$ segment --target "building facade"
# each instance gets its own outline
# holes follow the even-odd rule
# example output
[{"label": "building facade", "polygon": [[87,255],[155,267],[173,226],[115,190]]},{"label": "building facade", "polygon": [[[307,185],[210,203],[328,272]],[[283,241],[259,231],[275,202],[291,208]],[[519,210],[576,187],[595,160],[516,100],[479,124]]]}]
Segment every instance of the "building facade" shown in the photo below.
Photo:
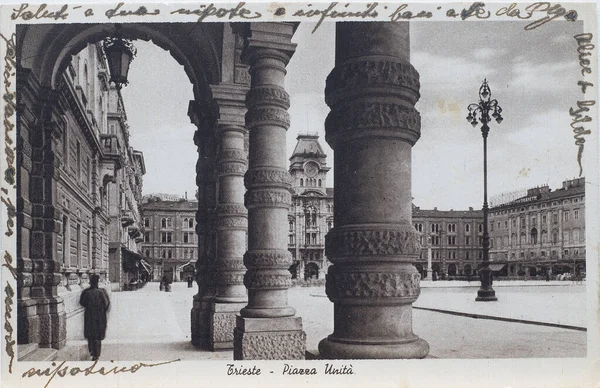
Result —
[{"label": "building facade", "polygon": [[119,155],[118,161],[120,168],[116,170],[113,178],[113,184],[108,186],[107,193],[108,210],[110,219],[109,238],[109,278],[112,289],[120,291],[126,289],[131,282],[139,282],[148,280],[150,273],[150,267],[139,252],[142,239],[142,227],[139,207],[142,197],[143,176],[146,172],[143,154],[129,146],[130,133],[123,102],[120,93],[111,93],[108,99],[107,133],[100,136],[104,145]]},{"label": "building facade", "polygon": [[491,208],[489,229],[490,239],[490,260],[502,266],[502,273],[509,276],[519,276],[554,275],[569,273],[579,276],[585,274],[585,182],[584,178],[563,181],[561,189],[551,190],[547,185],[529,189],[527,195],[504,204]]},{"label": "building facade", "polygon": [[[52,190],[52,203],[46,206],[52,210],[55,234],[52,239],[44,239],[36,227],[42,214],[34,212],[22,219],[21,230],[22,241],[29,239],[38,241],[30,245],[22,244],[20,253],[23,263],[23,278],[32,280],[26,281],[18,299],[19,337],[41,338],[38,343],[41,347],[51,346],[60,347],[69,338],[80,338],[83,334],[83,308],[78,304],[82,290],[88,287],[90,274],[100,275],[100,287],[111,290],[113,259],[109,252],[122,227],[122,213],[130,209],[116,197],[120,182],[128,175],[123,171],[130,168],[136,177],[126,190],[140,194],[143,172],[143,154],[128,147],[128,142],[111,133],[112,123],[117,115],[122,129],[127,124],[119,91],[109,84],[107,66],[103,57],[100,43],[86,45],[78,54],[72,56],[64,71],[58,75],[56,93],[49,97],[55,100],[53,108],[45,112],[53,124],[47,133],[48,141],[52,141],[54,152],[54,179],[31,176],[27,169],[41,162],[35,152],[24,152],[20,154],[22,172],[19,177],[20,208],[26,212],[44,191]],[[36,298],[40,293],[33,276],[36,258],[40,256],[53,258],[58,267],[58,277],[54,277],[56,307],[46,307],[60,324],[54,326],[50,335],[39,332],[41,308]],[[22,139],[27,137],[33,125],[32,112],[44,108],[36,98],[40,87],[26,70],[19,71],[19,99],[20,103],[19,126]],[[121,101],[117,108],[113,101]],[[121,266],[121,262],[115,262],[115,266]]]},{"label": "building facade", "polygon": [[195,229],[196,225],[195,217],[198,209],[198,202],[180,198],[174,201],[172,196],[153,195],[144,196],[141,208],[143,223],[143,239],[141,251],[146,261],[152,265],[152,279],[158,282],[165,274],[174,281],[185,281],[189,275],[189,271],[185,266],[190,263],[195,265],[198,255],[198,243]]},{"label": "building facade", "polygon": [[333,226],[333,188],[324,187],[329,169],[326,162],[326,155],[319,143],[317,134],[302,134],[297,137],[297,143],[290,159],[290,166],[289,171],[291,176],[293,194],[288,216],[288,246],[293,258],[293,263],[290,269],[293,279],[323,279],[329,263],[325,255],[325,235]]},{"label": "building facade", "polygon": [[481,210],[456,210],[442,211],[435,208],[431,210],[421,209],[413,205],[413,223],[415,228],[420,235],[421,252],[418,261],[414,263],[422,279],[428,279],[428,256],[431,255],[431,270],[439,280],[449,277],[466,279],[477,274],[478,265],[482,259],[483,219],[483,214]]}]

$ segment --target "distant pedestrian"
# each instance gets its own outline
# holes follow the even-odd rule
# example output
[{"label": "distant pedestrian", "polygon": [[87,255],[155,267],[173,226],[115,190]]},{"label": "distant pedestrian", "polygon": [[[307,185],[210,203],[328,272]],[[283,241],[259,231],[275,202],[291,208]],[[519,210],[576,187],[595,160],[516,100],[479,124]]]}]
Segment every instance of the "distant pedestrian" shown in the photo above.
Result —
[{"label": "distant pedestrian", "polygon": [[193,286],[193,278],[190,276],[189,275],[187,279],[188,287],[188,288],[192,288]]},{"label": "distant pedestrian", "polygon": [[107,325],[107,313],[110,307],[110,302],[108,294],[106,290],[98,287],[99,281],[99,277],[96,273],[90,276],[90,287],[83,291],[80,298],[80,304],[85,308],[84,319],[84,336],[88,342],[88,350],[93,360],[98,360],[101,353],[101,341],[105,338],[105,334]]},{"label": "distant pedestrian", "polygon": [[546,281],[549,282],[550,280],[550,275],[547,271],[546,276]]}]

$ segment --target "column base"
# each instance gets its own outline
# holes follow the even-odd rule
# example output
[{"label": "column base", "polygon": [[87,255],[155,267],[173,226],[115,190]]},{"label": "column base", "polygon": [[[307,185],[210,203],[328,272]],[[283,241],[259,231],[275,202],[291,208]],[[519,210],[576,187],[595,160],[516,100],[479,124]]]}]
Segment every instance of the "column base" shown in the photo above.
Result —
[{"label": "column base", "polygon": [[479,289],[477,294],[476,301],[496,301],[498,300],[496,296],[495,295],[495,291],[490,287],[491,288],[483,289]]},{"label": "column base", "polygon": [[197,347],[204,349],[210,349],[210,323],[211,313],[210,300],[200,299],[194,298],[194,306],[191,311],[191,332],[192,344]]},{"label": "column base", "polygon": [[234,333],[234,360],[305,360],[306,342],[306,334],[302,329],[302,321],[300,317],[266,318],[249,318],[238,315],[236,318],[236,327]]},{"label": "column base", "polygon": [[413,341],[397,344],[362,344],[341,342],[337,342],[329,338],[323,339],[318,346],[321,357],[325,359],[421,359],[426,357],[429,352],[429,344],[424,340],[416,336]]},{"label": "column base", "polygon": [[234,330],[236,326],[236,316],[242,308],[246,306],[247,302],[241,303],[221,303],[213,301],[211,306],[210,321],[210,350],[216,350],[233,349],[234,341]]}]

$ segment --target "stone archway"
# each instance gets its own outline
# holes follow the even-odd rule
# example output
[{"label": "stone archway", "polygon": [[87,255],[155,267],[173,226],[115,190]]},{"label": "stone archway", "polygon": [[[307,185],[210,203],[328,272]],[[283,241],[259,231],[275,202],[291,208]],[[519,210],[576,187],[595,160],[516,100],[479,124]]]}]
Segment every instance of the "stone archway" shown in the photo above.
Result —
[{"label": "stone archway", "polygon": [[[70,285],[78,280],[76,273],[68,273],[67,282],[61,280],[65,275],[57,246],[65,241],[65,220],[79,217],[79,210],[68,217],[64,216],[65,203],[58,191],[62,166],[66,166],[65,148],[61,145],[67,138],[64,111],[73,101],[67,97],[63,75],[69,65],[72,55],[114,33],[114,24],[63,24],[17,25],[17,95],[19,110],[17,145],[19,149],[18,206],[20,243],[17,248],[18,261],[24,281],[18,285],[18,344],[36,343],[41,347],[62,348],[66,343],[67,335],[65,301],[58,289],[61,283]],[[196,102],[192,104],[194,111],[199,104],[208,112],[213,111],[210,84],[221,82],[221,61],[214,46],[219,41],[217,28],[223,29],[225,25],[198,27],[196,41],[191,36],[186,40],[179,39],[185,32],[183,25],[128,24],[120,29],[124,38],[150,40],[168,51],[183,67],[189,78]],[[116,143],[101,133],[84,113],[78,115],[76,124],[84,133],[94,159],[87,164],[94,169],[87,172],[91,190],[88,200],[90,209],[99,208],[101,213],[111,186],[115,183],[115,173],[120,167],[115,159],[108,161]],[[103,229],[99,236],[87,238],[94,241],[94,258],[89,260],[97,263],[96,257],[103,257],[108,234]],[[109,268],[94,267],[101,273]],[[96,225],[95,217],[89,224]],[[182,42],[193,43],[186,46]]]}]

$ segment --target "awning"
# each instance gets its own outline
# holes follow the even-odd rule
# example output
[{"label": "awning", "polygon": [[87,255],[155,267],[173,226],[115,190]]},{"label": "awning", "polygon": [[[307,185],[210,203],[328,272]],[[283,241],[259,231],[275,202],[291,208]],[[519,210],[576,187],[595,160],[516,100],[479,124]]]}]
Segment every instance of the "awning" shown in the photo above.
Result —
[{"label": "awning", "polygon": [[151,273],[151,266],[143,259],[141,259],[140,262],[142,264],[142,268],[149,274]]},{"label": "awning", "polygon": [[143,256],[135,252],[129,250],[123,247],[121,248],[122,256],[123,260],[122,261],[123,268],[126,272],[130,272],[135,271],[135,269],[139,267],[139,263],[143,258]]},{"label": "awning", "polygon": [[503,269],[506,265],[507,264],[489,264],[489,268],[493,271],[499,271]]}]

